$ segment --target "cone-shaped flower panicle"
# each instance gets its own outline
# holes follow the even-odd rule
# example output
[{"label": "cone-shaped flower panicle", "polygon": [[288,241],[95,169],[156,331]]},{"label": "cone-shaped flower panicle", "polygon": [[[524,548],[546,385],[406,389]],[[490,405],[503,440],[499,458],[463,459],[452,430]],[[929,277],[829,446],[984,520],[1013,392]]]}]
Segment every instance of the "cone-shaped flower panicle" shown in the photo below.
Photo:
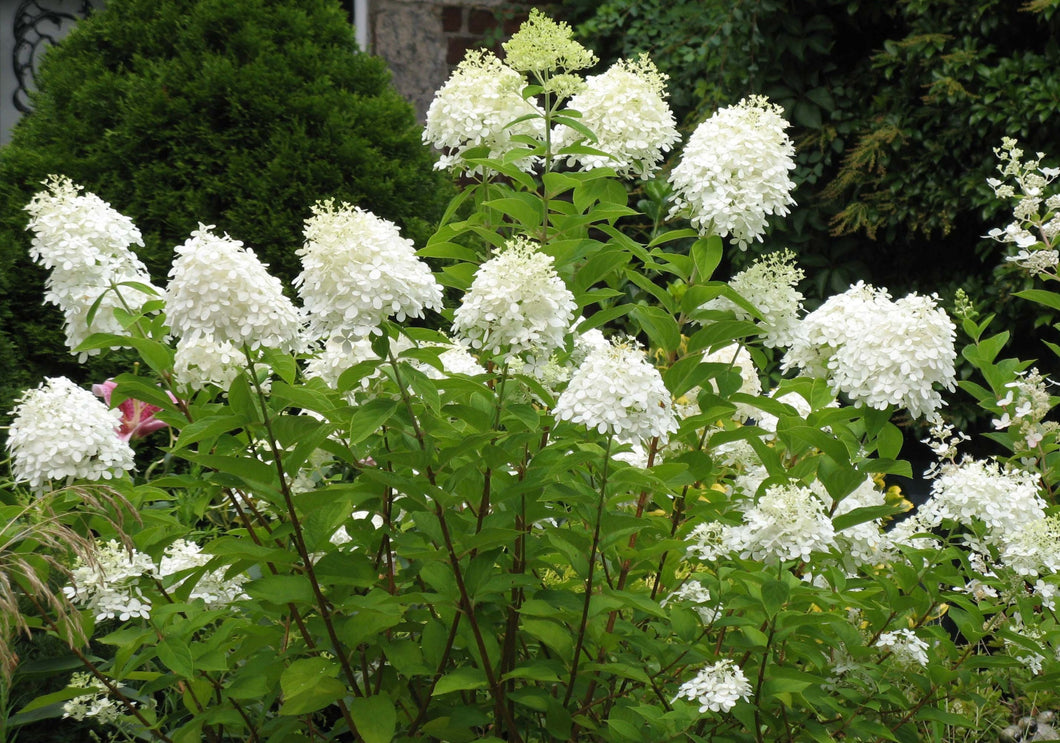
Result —
[{"label": "cone-shaped flower panicle", "polygon": [[793,343],[804,296],[796,288],[805,276],[803,270],[795,265],[793,252],[787,250],[771,253],[759,258],[748,268],[736,274],[729,282],[730,286],[742,297],[750,302],[762,316],[761,320],[726,297],[719,297],[706,303],[702,309],[727,309],[733,311],[739,319],[757,321],[763,331],[762,342],[765,347],[788,347]]},{"label": "cone-shaped flower panicle", "polygon": [[176,248],[177,255],[170,272],[170,281],[167,291],[167,316],[173,333],[188,340],[210,335],[218,343],[228,342],[239,348],[267,347],[287,351],[297,350],[302,346],[300,313],[283,293],[281,281],[269,274],[252,250],[230,237],[213,235],[210,226],[201,225],[183,245]]},{"label": "cone-shaped flower panicle", "polygon": [[309,317],[310,331],[317,338],[327,338],[337,334],[355,338],[368,335],[390,316],[401,322],[408,317],[422,317],[425,309],[441,310],[443,290],[434,278],[428,265],[417,257],[411,240],[401,237],[397,225],[361,209],[329,200],[313,206],[313,215],[305,224],[305,246],[296,252],[301,257],[303,269],[294,282]]},{"label": "cone-shaped flower panicle", "polygon": [[605,434],[612,434],[624,441],[646,440],[657,436],[664,439],[678,427],[670,396],[657,369],[649,363],[643,350],[634,341],[625,340],[600,347],[593,347],[573,374],[567,387],[561,394],[554,409],[556,419],[581,424]]},{"label": "cone-shaped flower panicle", "polygon": [[[72,351],[94,333],[124,335],[126,331],[114,314],[115,308],[138,310],[147,300],[160,296],[163,292],[152,285],[145,266],[131,249],[134,245],[143,246],[141,234],[130,219],[117,212],[95,194],[81,192],[81,187],[64,177],[52,176],[45,183],[47,189],[36,194],[25,209],[31,214],[28,227],[33,233],[29,255],[39,264],[51,271],[46,282],[45,301],[60,308],[64,315],[64,329],[68,346]],[[81,360],[100,352],[98,348],[79,353]],[[128,285],[124,282],[133,282],[144,287],[147,291]]]},{"label": "cone-shaped flower panicle", "polygon": [[543,76],[560,71],[572,72],[591,67],[598,61],[596,56],[573,38],[573,31],[567,23],[554,21],[534,7],[517,33],[503,45],[506,61],[512,68],[521,72],[531,72]]},{"label": "cone-shaped flower panicle", "polygon": [[32,488],[42,488],[50,481],[62,481],[68,478],[95,480],[116,478],[134,466],[133,453],[127,442],[117,435],[121,419],[121,411],[111,410],[89,391],[81,388],[65,377],[48,378],[39,387],[24,392],[12,413],[13,420],[9,433],[7,446],[11,454],[15,481],[28,483]]},{"label": "cone-shaped flower panicle", "polygon": [[517,237],[508,241],[502,250],[479,267],[472,284],[454,315],[453,331],[477,349],[483,349],[501,357],[529,352],[536,357],[546,357],[563,343],[564,337],[571,324],[576,306],[573,295],[556,273],[551,257],[539,251],[535,242],[525,237]]},{"label": "cone-shaped flower panicle", "polygon": [[246,359],[242,350],[229,341],[218,341],[210,335],[200,334],[179,339],[176,345],[174,361],[174,377],[178,385],[194,390],[200,390],[212,384],[226,391],[246,365]]},{"label": "cone-shaped flower panicle", "polygon": [[808,375],[827,378],[836,392],[843,392],[856,403],[879,409],[892,405],[906,408],[915,417],[931,414],[943,404],[937,385],[952,391],[955,384],[955,326],[943,309],[937,307],[936,298],[912,294],[893,302],[888,293],[859,282],[843,294],[832,297],[801,321],[790,349],[783,360],[783,369],[798,368]]},{"label": "cone-shaped flower panicle", "polygon": [[701,669],[695,677],[681,685],[677,695],[678,699],[685,698],[700,705],[699,710],[701,714],[709,712],[727,712],[733,708],[739,700],[749,700],[752,694],[750,683],[739,666],[729,659],[725,659]]},{"label": "cone-shaped flower panicle", "polygon": [[[521,74],[507,66],[487,50],[469,50],[461,64],[438,92],[428,109],[422,140],[443,152],[435,166],[439,169],[451,168],[471,174],[481,173],[481,167],[464,162],[464,154],[469,148],[485,146],[491,159],[500,159],[510,152],[528,149],[527,145],[511,140],[516,135],[530,136],[539,141],[544,140],[543,112],[536,104],[523,98],[522,91],[526,83]],[[533,170],[537,158],[525,157],[515,161],[516,166],[525,171]],[[528,116],[532,118],[513,123]]]},{"label": "cone-shaped flower panicle", "polygon": [[[599,167],[611,167],[621,176],[634,175],[646,180],[653,175],[665,155],[679,139],[674,116],[667,103],[665,87],[667,76],[659,72],[652,61],[645,54],[634,60],[620,60],[604,73],[586,78],[585,89],[573,96],[566,106],[581,113],[580,122],[596,135],[596,140],[583,143],[608,155],[576,154],[568,158],[568,165],[579,165],[584,171]],[[582,140],[584,135],[571,127],[559,125],[553,135],[553,146],[558,149]]]},{"label": "cone-shaped flower panicle", "polygon": [[766,228],[766,215],[786,215],[794,201],[790,194],[795,185],[788,175],[794,167],[794,146],[785,131],[788,125],[782,114],[782,109],[761,96],[751,96],[738,104],[720,110],[696,129],[686,145],[680,161],[669,177],[675,192],[670,217],[685,215],[701,233],[732,237],[742,250],[752,241],[760,239]]}]

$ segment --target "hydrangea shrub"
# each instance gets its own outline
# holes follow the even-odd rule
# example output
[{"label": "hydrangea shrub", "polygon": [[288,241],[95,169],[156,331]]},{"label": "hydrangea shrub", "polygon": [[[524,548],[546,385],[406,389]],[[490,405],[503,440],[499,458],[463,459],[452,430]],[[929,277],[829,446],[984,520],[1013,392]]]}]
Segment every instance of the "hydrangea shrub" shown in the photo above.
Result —
[{"label": "hydrangea shrub", "polygon": [[[887,290],[859,283],[813,312],[803,311],[795,256],[769,255],[728,283],[713,278],[726,246],[746,248],[763,214],[784,209],[791,194],[781,111],[759,99],[719,114],[709,157],[700,144],[683,149],[697,188],[674,203],[689,219],[644,244],[623,233],[622,218],[633,215],[622,178],[642,178],[675,143],[658,105],[666,99],[654,72],[646,96],[600,96],[583,72],[594,62],[563,26],[536,12],[508,47],[504,74],[474,75],[473,96],[455,94],[484,60],[475,55],[440,92],[424,135],[466,183],[426,248],[414,253],[395,226],[358,207],[320,201],[305,227],[298,306],[283,294],[251,248],[202,226],[179,251],[167,288],[84,285],[123,300],[106,311],[120,330],[85,331],[72,353],[132,347],[144,366],[106,386],[113,409],[64,379],[26,394],[9,447],[13,466],[8,498],[30,501],[54,490],[82,498],[105,486],[137,508],[137,519],[66,516],[96,546],[63,570],[44,564],[67,602],[40,603],[33,627],[65,637],[81,667],[64,690],[19,714],[50,712],[158,741],[630,741],[915,740],[989,736],[1000,721],[975,711],[983,697],[1048,694],[1058,672],[1056,436],[1046,378],[1025,361],[998,358],[1007,336],[987,334],[990,318],[957,317],[980,380],[956,380],[957,324],[928,296],[892,300]],[[931,425],[933,493],[912,516],[886,478],[911,475],[899,424],[912,416]],[[987,460],[962,457],[963,436],[945,421],[945,396],[960,386],[996,419],[994,438],[1007,452]],[[1017,248],[1049,255],[1052,201],[1017,206]],[[62,217],[72,202],[40,199],[40,253],[84,229]],[[766,166],[738,176],[703,164],[756,148]],[[42,453],[52,422],[74,466],[51,469]],[[467,107],[490,107],[517,88],[524,105],[505,108],[515,119],[468,116]],[[787,374],[775,384],[762,373],[763,348],[784,357]],[[133,441],[122,415],[152,420],[150,436]],[[1057,294],[1035,288],[1023,298],[1058,306]],[[94,448],[62,437],[91,426]],[[651,69],[643,58],[619,66],[623,76]],[[1019,258],[1051,281],[1056,267]],[[34,401],[53,387],[66,395],[45,406]],[[624,141],[643,122],[635,156]],[[148,466],[132,470],[132,445]],[[625,121],[623,133],[597,122]]]}]

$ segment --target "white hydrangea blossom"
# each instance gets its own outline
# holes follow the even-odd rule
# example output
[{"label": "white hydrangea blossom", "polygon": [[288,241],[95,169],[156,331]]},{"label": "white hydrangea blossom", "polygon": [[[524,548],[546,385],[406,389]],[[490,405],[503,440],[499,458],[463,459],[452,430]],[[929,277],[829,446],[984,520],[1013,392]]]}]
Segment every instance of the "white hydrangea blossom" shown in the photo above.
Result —
[{"label": "white hydrangea blossom", "polygon": [[[757,368],[747,348],[737,343],[733,343],[705,354],[702,359],[703,363],[710,363],[727,365],[740,374],[741,386],[736,392],[757,397],[762,393],[762,387]],[[758,415],[756,409],[744,403],[737,403],[734,418],[739,421],[745,421]],[[710,384],[714,391],[718,393],[718,386],[716,380],[711,380]]]},{"label": "white hydrangea blossom", "polygon": [[912,629],[903,628],[890,632],[881,633],[874,646],[890,652],[899,663],[910,666],[915,665],[926,666],[928,662],[928,644],[916,635]]},{"label": "white hydrangea blossom", "polygon": [[698,230],[723,237],[731,235],[740,249],[744,251],[752,240],[760,240],[767,226],[766,215],[785,216],[794,202],[790,194],[795,185],[788,174],[794,167],[794,146],[785,131],[788,125],[779,106],[772,104],[763,96],[750,96],[736,105],[722,109],[697,127],[686,145],[681,159],[670,175],[674,196],[670,217],[686,215]]},{"label": "white hydrangea blossom", "polygon": [[769,563],[791,560],[809,561],[813,553],[829,552],[836,548],[836,534],[831,520],[826,511],[824,498],[829,496],[816,481],[812,487],[790,484],[769,487],[759,499],[743,513],[743,524],[725,527],[721,538],[726,552],[736,552],[743,558]]},{"label": "white hydrangea blossom", "polygon": [[[886,553],[889,541],[883,531],[881,519],[874,519],[844,528],[836,534],[840,553],[851,558],[856,564],[874,564]],[[832,513],[832,517],[840,516],[861,508],[886,505],[885,494],[878,489],[871,477],[867,477],[855,490],[843,497],[835,507]]]},{"label": "white hydrangea blossom", "polygon": [[752,695],[751,686],[741,668],[729,659],[723,659],[700,670],[694,678],[681,685],[674,700],[684,698],[700,705],[699,712],[729,712],[739,700],[749,701]]},{"label": "white hydrangea blossom", "polygon": [[1060,513],[1038,519],[1029,519],[1012,530],[1002,532],[998,535],[1002,543],[1000,561],[1022,576],[1036,576],[1042,574],[1060,572]]},{"label": "white hydrangea blossom", "polygon": [[1050,381],[1041,375],[1036,367],[1020,374],[1018,379],[1005,385],[1007,391],[1003,397],[995,402],[1003,411],[1000,418],[992,420],[993,427],[998,430],[1011,429],[1022,438],[1023,445],[1028,449],[1035,449],[1047,435],[1055,434],[1060,428],[1057,422],[1043,420],[1051,411],[1051,400],[1045,385]]},{"label": "white hydrangea blossom", "polygon": [[[48,189],[37,193],[25,208],[31,214],[28,227],[33,233],[29,256],[49,271],[44,300],[60,308],[64,316],[64,329],[67,345],[72,351],[94,333],[122,335],[126,332],[114,315],[114,310],[119,308],[140,309],[148,300],[162,295],[162,291],[152,285],[145,266],[132,250],[132,246],[144,246],[141,234],[130,219],[117,212],[95,194],[81,194],[81,187],[64,177],[53,176],[44,182]],[[101,348],[79,352],[80,361],[99,353]],[[147,288],[146,292],[130,285],[118,286],[127,282],[134,282]],[[98,301],[98,306],[90,324],[89,317],[92,308]]]},{"label": "white hydrangea blossom", "polygon": [[[205,572],[198,577],[188,597],[190,601],[202,599],[208,609],[223,608],[247,597],[241,586],[250,578],[242,574],[226,578],[224,569]],[[212,556],[202,552],[201,546],[181,538],[166,548],[157,568],[156,575],[162,579],[202,567],[210,560]],[[171,586],[170,590],[183,584],[188,577],[181,577]]]},{"label": "white hydrangea blossom", "polygon": [[935,384],[952,391],[955,386],[955,326],[946,313],[936,305],[936,298],[912,294],[893,302],[886,291],[858,282],[846,292],[832,297],[800,322],[796,339],[782,362],[782,369],[799,368],[803,373],[828,379],[834,391],[846,393],[855,403],[879,409],[894,405],[906,408],[915,417],[933,414],[943,403]]},{"label": "white hydrangea blossom", "polygon": [[678,429],[670,396],[657,369],[649,363],[642,349],[632,341],[623,341],[591,350],[573,374],[567,387],[560,396],[553,411],[557,421],[564,420],[594,428],[602,434],[612,434],[625,441],[649,439],[653,437],[667,438],[668,434]]},{"label": "white hydrangea blossom", "polygon": [[702,309],[720,309],[733,311],[739,319],[754,321],[763,329],[762,343],[767,347],[789,347],[795,340],[799,314],[802,310],[803,294],[796,289],[805,276],[803,270],[796,266],[794,255],[789,249],[768,254],[754,261],[751,266],[732,277],[729,284],[740,296],[748,300],[762,315],[764,319],[759,320],[728,298],[720,297],[707,302]]},{"label": "white hydrangea blossom", "polygon": [[[783,403],[793,408],[798,416],[805,419],[812,411],[812,405],[798,392],[792,391],[776,396],[778,390],[774,389],[769,393],[769,397],[774,397],[777,402]],[[757,425],[768,433],[765,438],[770,439],[774,438],[779,420],[777,416],[764,411],[758,411],[755,415]],[[829,406],[835,406],[837,402],[833,401]]]},{"label": "white hydrangea blossom", "polygon": [[[67,686],[74,689],[84,689],[86,693],[65,701],[62,706],[64,719],[71,718],[80,722],[90,718],[101,724],[113,724],[119,721],[123,714],[123,706],[108,696],[108,690],[102,681],[87,673],[79,672],[73,674]],[[131,704],[138,705],[136,700],[130,699]]]},{"label": "white hydrangea blossom", "polygon": [[399,322],[409,317],[422,317],[426,309],[440,310],[442,306],[442,288],[435,280],[428,265],[417,257],[412,241],[402,237],[396,224],[344,203],[337,206],[329,200],[314,205],[304,228],[305,245],[296,252],[301,258],[303,270],[293,281],[309,317],[310,332],[315,336],[325,338],[338,334],[354,337],[370,335],[385,320],[392,316]]},{"label": "white hydrangea blossom", "polygon": [[1050,186],[1060,174],[1060,168],[1040,166],[1045,154],[1038,152],[1035,157],[1024,159],[1024,153],[1014,138],[1004,137],[1000,148],[994,149],[999,161],[997,168],[1003,178],[986,179],[999,199],[1015,202],[1013,209],[1013,221],[1004,227],[991,229],[987,236],[1000,242],[1015,245],[1019,251],[1005,259],[1032,273],[1055,275],[1060,253],[1056,250],[1056,240],[1060,232],[1060,194],[1045,195]]},{"label": "white hydrangea blossom", "polygon": [[[666,101],[666,74],[660,73],[649,58],[642,54],[637,60],[620,60],[604,73],[586,78],[584,90],[574,95],[566,105],[581,114],[580,122],[596,135],[596,141],[585,141],[585,145],[608,154],[598,155],[581,153],[570,155],[567,160],[569,166],[579,165],[584,170],[610,166],[621,176],[634,175],[646,180],[655,173],[663,157],[680,138],[674,117]],[[585,135],[570,127],[560,124],[553,133],[552,144],[557,150],[580,141]]]},{"label": "white hydrangea blossom", "polygon": [[212,226],[201,225],[184,244],[177,247],[167,292],[167,317],[174,334],[188,340],[210,335],[218,343],[228,342],[238,347],[264,347],[297,352],[302,346],[302,319],[299,312],[284,294],[281,282],[269,274],[252,250],[228,236],[219,237],[211,232]]},{"label": "white hydrangea blossom", "polygon": [[25,391],[12,412],[13,421],[9,431],[7,447],[12,457],[14,479],[37,489],[42,488],[50,481],[60,481],[70,478],[95,480],[115,478],[134,467],[134,454],[128,443],[120,438],[121,410],[110,408],[88,390],[82,389],[65,377],[47,378],[38,388]]},{"label": "white hydrangea blossom", "polygon": [[712,597],[709,591],[699,580],[688,580],[675,591],[661,601],[661,606],[665,606],[671,602],[691,605],[692,609],[697,613],[704,624],[711,624],[718,615],[717,603]]},{"label": "white hydrangea blossom", "polygon": [[97,564],[91,565],[80,563],[71,571],[72,584],[63,588],[64,595],[76,605],[90,610],[97,622],[109,619],[124,621],[134,618],[150,618],[151,601],[143,595],[139,585],[142,578],[148,578],[155,575],[157,568],[149,556],[136,550],[129,551],[114,539],[100,545],[95,556]]},{"label": "white hydrangea blossom", "polygon": [[510,39],[502,45],[509,65],[518,71],[535,73],[535,77],[542,80],[552,76],[546,74],[560,70],[575,71],[590,67],[597,62],[596,55],[575,40],[573,30],[567,23],[553,20],[536,8],[532,8],[527,19]]},{"label": "white hydrangea blossom", "polygon": [[[522,91],[526,83],[522,75],[506,65],[488,50],[476,49],[467,51],[464,59],[436,95],[428,109],[422,140],[443,152],[434,168],[462,170],[474,175],[482,172],[481,166],[469,166],[463,159],[468,149],[481,146],[487,146],[489,159],[500,159],[512,152],[528,149],[512,139],[515,135],[530,136],[538,140],[544,140],[543,112],[536,104],[523,98]],[[533,170],[539,158],[523,157],[515,161],[516,166],[525,171]],[[533,117],[512,126],[509,124],[528,116]]]},{"label": "white hydrangea blossom", "polygon": [[176,345],[174,361],[174,377],[177,384],[194,390],[200,390],[212,384],[226,391],[246,365],[246,359],[242,350],[228,341],[218,341],[209,335],[201,334],[179,339]]},{"label": "white hydrangea blossom", "polygon": [[471,286],[454,314],[453,331],[473,348],[486,350],[502,358],[530,352],[534,357],[546,358],[562,344],[577,306],[573,295],[555,271],[552,258],[539,250],[535,241],[520,236],[509,240],[501,251],[479,266]]}]

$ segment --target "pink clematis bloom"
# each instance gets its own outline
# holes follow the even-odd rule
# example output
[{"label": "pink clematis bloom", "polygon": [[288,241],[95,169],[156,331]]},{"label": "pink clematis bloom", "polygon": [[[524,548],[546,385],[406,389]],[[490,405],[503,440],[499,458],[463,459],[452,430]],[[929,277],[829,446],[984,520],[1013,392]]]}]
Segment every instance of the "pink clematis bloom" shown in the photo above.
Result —
[{"label": "pink clematis bloom", "polygon": [[[132,398],[123,400],[117,407],[122,413],[121,423],[117,433],[121,440],[127,442],[133,439],[144,437],[155,431],[167,426],[168,424],[154,417],[162,408]],[[103,399],[110,407],[112,391],[116,388],[117,383],[108,379],[105,383],[92,385],[92,392]],[[167,393],[174,403],[178,402],[171,393]]]}]

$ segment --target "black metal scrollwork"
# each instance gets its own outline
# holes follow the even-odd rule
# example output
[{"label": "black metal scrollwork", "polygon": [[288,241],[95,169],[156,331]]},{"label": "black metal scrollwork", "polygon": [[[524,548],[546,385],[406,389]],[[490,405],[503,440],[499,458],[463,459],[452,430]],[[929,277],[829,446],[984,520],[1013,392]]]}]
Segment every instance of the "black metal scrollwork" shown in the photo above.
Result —
[{"label": "black metal scrollwork", "polygon": [[69,25],[87,17],[93,10],[92,0],[21,0],[15,12],[13,62],[16,85],[13,96],[14,107],[25,114],[30,111],[28,95],[33,83],[40,54],[61,37]]}]

